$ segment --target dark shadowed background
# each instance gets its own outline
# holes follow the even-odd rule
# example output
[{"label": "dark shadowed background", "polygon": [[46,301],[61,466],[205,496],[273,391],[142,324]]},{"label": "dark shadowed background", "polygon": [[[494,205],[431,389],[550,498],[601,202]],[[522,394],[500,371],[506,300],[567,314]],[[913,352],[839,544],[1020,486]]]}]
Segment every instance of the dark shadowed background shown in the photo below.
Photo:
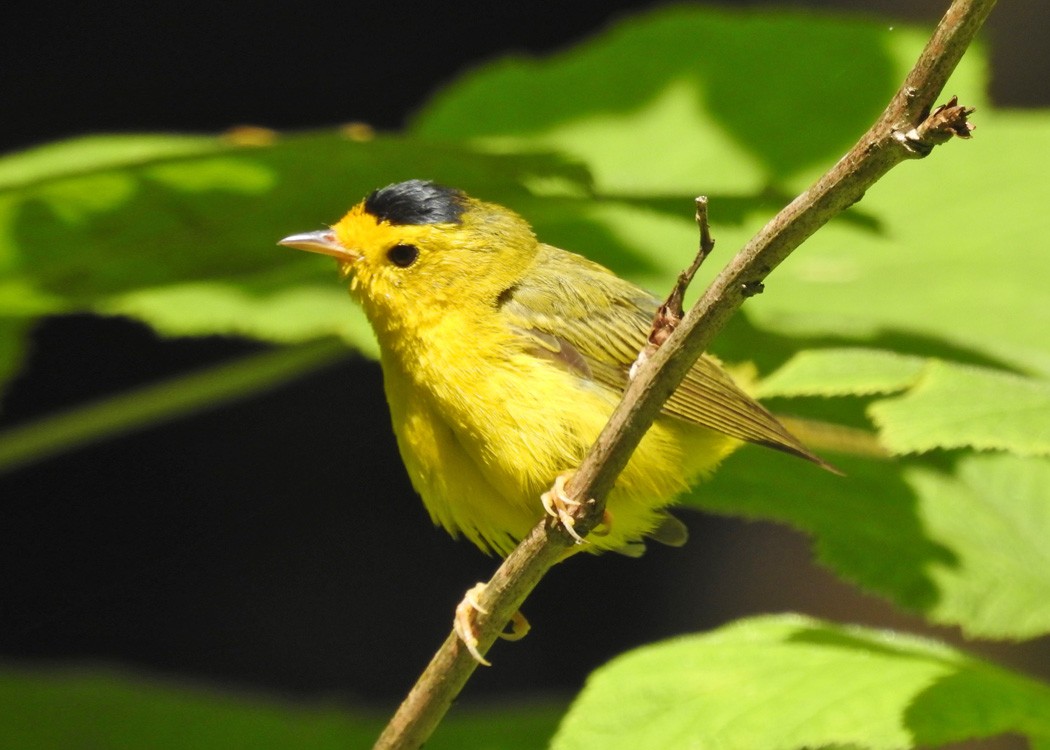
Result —
[{"label": "dark shadowed background", "polygon": [[[71,453],[0,477],[0,658],[16,663],[103,662],[159,674],[299,696],[343,694],[386,709],[403,694],[448,630],[453,606],[473,582],[488,577],[496,561],[432,528],[396,457],[377,365],[351,354],[344,362],[256,398]],[[0,49],[0,147],[5,151],[98,131],[217,131],[245,123],[290,130],[361,120],[381,129],[397,129],[428,94],[463,71],[505,52],[545,53],[579,40],[627,12],[656,4],[620,1],[483,3],[253,4],[187,0],[176,5],[106,4],[79,9],[15,0],[7,4],[8,32]],[[787,528],[688,514],[693,540],[682,550],[655,549],[642,560],[581,558],[553,572],[526,606],[534,631],[521,643],[494,648],[495,669],[479,671],[467,697],[533,690],[571,693],[590,669],[627,648],[671,634],[704,629],[753,612],[795,610],[840,620],[919,628],[917,621],[851,589],[809,563],[808,542]],[[264,348],[255,342],[227,339],[163,340],[133,321],[74,316],[49,320],[35,331],[28,367],[4,396],[1,427],[111,393]],[[1048,102],[1050,5],[1032,0],[1002,3],[989,22],[995,101],[1002,106],[1045,106]],[[855,9],[933,24],[948,0],[814,1],[789,5]],[[1023,649],[978,645],[1003,662],[1034,671],[1039,641]],[[347,486],[349,464],[367,467]]]}]

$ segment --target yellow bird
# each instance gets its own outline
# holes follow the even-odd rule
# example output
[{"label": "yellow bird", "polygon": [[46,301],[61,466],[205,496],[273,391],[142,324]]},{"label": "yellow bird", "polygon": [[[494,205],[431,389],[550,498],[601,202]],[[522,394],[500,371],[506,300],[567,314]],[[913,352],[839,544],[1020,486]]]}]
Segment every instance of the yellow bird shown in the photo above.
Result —
[{"label": "yellow bird", "polygon": [[[361,304],[379,342],[385,391],[399,448],[412,482],[435,523],[491,552],[507,554],[547,512],[559,512],[539,499],[557,477],[578,465],[621,397],[632,364],[645,343],[660,300],[583,257],[538,241],[530,225],[515,212],[432,182],[413,180],[375,190],[329,229],[289,236],[279,244],[335,257],[352,296]],[[768,446],[823,464],[762,407],[741,390],[713,357],[704,356],[696,363],[639,446],[607,499],[608,524],[586,540],[585,550],[641,554],[646,538],[673,545],[685,543],[686,528],[665,509],[693,481],[708,473],[743,440]]]}]

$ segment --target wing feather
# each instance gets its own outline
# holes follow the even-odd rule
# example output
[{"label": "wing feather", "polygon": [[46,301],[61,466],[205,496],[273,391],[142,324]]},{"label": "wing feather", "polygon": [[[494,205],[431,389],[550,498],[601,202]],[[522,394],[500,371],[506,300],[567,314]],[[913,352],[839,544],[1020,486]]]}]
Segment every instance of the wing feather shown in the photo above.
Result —
[{"label": "wing feather", "polygon": [[[579,376],[620,392],[627,386],[629,368],[644,345],[660,300],[585,258],[542,244],[536,261],[522,280],[499,296],[498,305],[516,331],[528,339],[533,353],[551,359]],[[700,358],[663,408],[666,414],[742,440],[781,450],[826,466],[825,462],[813,454],[761,405],[741,390],[714,357],[705,354]]]}]

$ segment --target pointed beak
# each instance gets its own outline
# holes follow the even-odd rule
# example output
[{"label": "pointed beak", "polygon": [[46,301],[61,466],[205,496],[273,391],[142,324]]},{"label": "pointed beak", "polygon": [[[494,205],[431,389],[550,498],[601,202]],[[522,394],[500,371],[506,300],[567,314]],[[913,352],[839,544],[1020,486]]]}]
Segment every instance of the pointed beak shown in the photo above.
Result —
[{"label": "pointed beak", "polygon": [[277,244],[306,251],[327,255],[345,263],[351,263],[359,259],[359,255],[348,249],[337,240],[334,231],[329,229],[292,235],[281,239]]}]

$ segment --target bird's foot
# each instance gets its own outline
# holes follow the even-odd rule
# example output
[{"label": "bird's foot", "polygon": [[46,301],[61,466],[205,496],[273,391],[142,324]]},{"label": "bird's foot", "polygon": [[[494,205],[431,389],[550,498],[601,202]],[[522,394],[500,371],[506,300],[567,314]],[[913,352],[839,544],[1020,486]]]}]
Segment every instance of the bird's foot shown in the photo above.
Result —
[{"label": "bird's foot", "polygon": [[[485,584],[480,582],[466,592],[463,600],[456,606],[453,629],[471,655],[480,664],[486,666],[492,666],[480,652],[478,639],[475,626],[477,613],[488,614],[488,610],[480,605],[478,598],[485,588]],[[531,627],[527,620],[519,611],[514,613],[511,620],[511,630],[500,633],[500,638],[512,641],[520,640],[528,633]]]},{"label": "bird's foot", "polygon": [[[573,515],[585,502],[573,499],[568,496],[565,489],[566,482],[572,477],[573,472],[563,472],[557,476],[551,489],[541,495],[541,502],[546,512],[562,524],[568,534],[579,544],[584,543],[585,539],[574,530],[576,520]],[[612,521],[612,517],[608,510],[604,510],[600,524],[590,532],[598,536],[604,536],[609,533]],[[593,499],[585,503],[594,503]]]},{"label": "bird's foot", "polygon": [[568,534],[579,544],[584,543],[584,538],[575,531],[575,519],[572,513],[582,506],[582,502],[569,497],[565,490],[565,484],[572,476],[572,472],[563,472],[555,478],[552,488],[541,495],[541,502],[547,514],[560,522]]}]

